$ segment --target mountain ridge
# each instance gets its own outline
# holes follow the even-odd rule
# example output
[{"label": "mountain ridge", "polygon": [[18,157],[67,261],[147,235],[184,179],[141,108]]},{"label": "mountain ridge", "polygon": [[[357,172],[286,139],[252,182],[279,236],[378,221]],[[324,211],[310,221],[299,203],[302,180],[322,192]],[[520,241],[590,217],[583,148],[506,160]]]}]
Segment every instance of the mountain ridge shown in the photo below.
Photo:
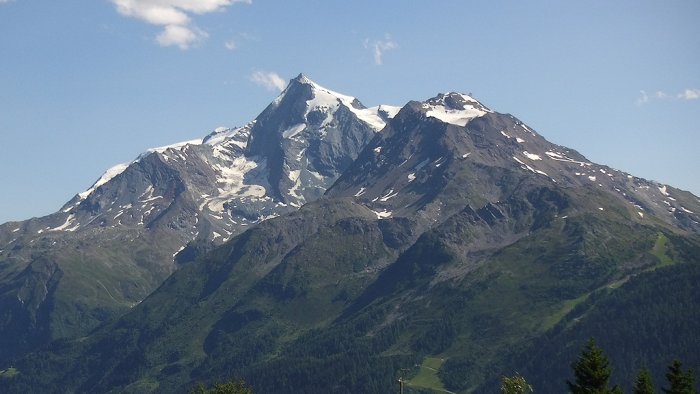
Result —
[{"label": "mountain ridge", "polygon": [[[31,326],[42,325],[40,337],[56,338],[85,333],[107,319],[124,312],[144,298],[183,263],[259,222],[296,209],[306,202],[318,198],[355,156],[364,143],[382,127],[388,115],[380,116],[379,108],[365,110],[356,99],[331,91],[300,75],[255,119],[243,127],[217,129],[203,138],[149,149],[130,162],[111,167],[88,189],[77,194],[55,213],[44,217],[0,225],[0,260],[4,262],[4,276],[8,278],[5,294],[0,296],[0,304],[6,305],[5,324],[9,330],[32,331]],[[56,288],[70,310],[58,312],[62,316],[81,316],[72,324],[57,323],[49,317],[57,314],[39,305],[50,305],[56,293],[49,294],[42,290],[49,279],[48,273],[37,277],[27,267],[33,266],[40,271],[58,269],[63,275]],[[270,147],[277,149],[276,163],[255,147],[255,135],[279,136]],[[16,295],[25,286],[36,287],[40,298],[36,307],[26,309]],[[64,294],[60,282],[75,281],[72,289],[76,294]],[[293,134],[284,135],[289,125],[307,125]],[[47,258],[52,262],[48,265],[42,262]]]},{"label": "mountain ridge", "polygon": [[[259,392],[385,392],[394,385],[395,372],[419,363],[425,355],[447,359],[441,378],[450,390],[470,392],[495,378],[506,363],[501,356],[526,347],[565,318],[580,301],[605,288],[615,289],[630,278],[672,262],[682,268],[699,264],[694,252],[700,245],[696,211],[700,212],[700,201],[693,195],[590,162],[576,151],[550,143],[512,115],[496,113],[469,96],[451,92],[404,105],[381,129],[344,127],[357,121],[354,110],[364,110],[358,101],[338,98],[332,104],[308,105],[313,89],[301,74],[281,96],[242,135],[270,123],[246,157],[260,157],[257,168],[275,169],[256,178],[277,186],[267,200],[244,199],[230,211],[258,210],[273,202],[289,211],[247,227],[220,244],[204,247],[125,313],[78,340],[67,338],[17,360],[20,377],[1,382],[13,393],[56,386],[75,391],[171,392],[184,390],[198,380],[219,380],[235,375],[245,377]],[[305,192],[295,181],[322,170],[337,157],[338,172],[328,172],[328,188],[312,183]],[[197,159],[197,146],[186,146],[165,159],[161,153],[144,157],[155,162]],[[49,260],[41,261],[40,284],[51,283],[61,265]],[[321,149],[323,137],[344,134],[355,130],[357,138]],[[352,146],[356,157],[348,164],[338,146]],[[185,183],[171,182],[165,190],[176,196]],[[225,141],[224,129],[203,140]],[[318,149],[309,144],[309,136],[319,137]],[[307,160],[296,160],[301,151],[310,153]],[[302,118],[310,123],[296,128]]]}]

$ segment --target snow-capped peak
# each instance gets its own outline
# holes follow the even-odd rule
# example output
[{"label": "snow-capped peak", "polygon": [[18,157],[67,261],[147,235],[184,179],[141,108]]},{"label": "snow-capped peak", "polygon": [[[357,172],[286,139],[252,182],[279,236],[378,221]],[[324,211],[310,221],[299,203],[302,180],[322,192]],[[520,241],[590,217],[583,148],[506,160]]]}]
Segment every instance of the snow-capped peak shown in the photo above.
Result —
[{"label": "snow-capped peak", "polygon": [[471,96],[453,92],[442,93],[435,97],[430,99],[423,103],[423,107],[426,111],[427,116],[436,118],[444,122],[460,126],[465,126],[470,120],[484,115],[492,111]]},{"label": "snow-capped peak", "polygon": [[[296,78],[292,79],[285,90],[275,99],[274,103],[279,105],[287,95],[291,94],[301,88],[309,89],[310,93],[307,97],[305,111],[303,115],[306,124],[322,129],[331,123],[337,110],[342,106],[352,112],[357,118],[366,123],[376,131],[383,129],[386,124],[386,120],[391,118],[398,112],[396,107],[384,105],[370,108],[365,107],[357,98],[328,89],[313,81],[303,74],[299,74]],[[285,138],[298,134],[294,132],[287,132]],[[291,127],[297,131],[302,125],[296,125]]]}]

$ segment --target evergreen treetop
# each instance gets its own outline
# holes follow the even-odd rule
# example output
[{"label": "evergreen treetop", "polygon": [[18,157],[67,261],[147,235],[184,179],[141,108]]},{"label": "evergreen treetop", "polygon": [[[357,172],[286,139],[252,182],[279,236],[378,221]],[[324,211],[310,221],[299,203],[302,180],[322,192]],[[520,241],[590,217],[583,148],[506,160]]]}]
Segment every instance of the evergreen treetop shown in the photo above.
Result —
[{"label": "evergreen treetop", "polygon": [[622,393],[621,389],[617,386],[610,388],[608,384],[612,371],[607,358],[601,349],[596,345],[595,340],[591,338],[584,347],[582,353],[572,365],[575,377],[575,382],[567,381],[568,388],[572,394],[613,394]]},{"label": "evergreen treetop", "polygon": [[662,388],[663,392],[669,394],[695,394],[696,392],[694,386],[694,375],[692,369],[684,372],[682,368],[682,363],[678,360],[674,360],[668,367],[668,371],[666,375],[670,388]]},{"label": "evergreen treetop", "polygon": [[654,394],[654,388],[650,371],[646,368],[639,371],[639,373],[635,381],[635,385],[633,389],[633,394]]}]

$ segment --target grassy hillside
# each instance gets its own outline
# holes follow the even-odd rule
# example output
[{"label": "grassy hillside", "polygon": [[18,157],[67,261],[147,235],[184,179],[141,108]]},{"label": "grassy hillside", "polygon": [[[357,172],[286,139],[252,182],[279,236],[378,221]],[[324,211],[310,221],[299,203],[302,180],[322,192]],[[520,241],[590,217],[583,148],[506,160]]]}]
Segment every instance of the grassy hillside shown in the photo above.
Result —
[{"label": "grassy hillside", "polygon": [[[263,223],[197,261],[186,265],[128,314],[84,339],[56,342],[46,350],[19,361],[11,377],[0,379],[0,387],[9,392],[27,392],[55,387],[76,392],[183,392],[198,382],[222,381],[243,376],[257,392],[270,393],[385,393],[396,389],[399,376],[411,377],[406,387],[415,391],[494,392],[501,375],[520,371],[542,392],[558,392],[582,340],[594,335],[605,349],[609,342],[599,336],[602,332],[615,339],[643,326],[649,342],[655,333],[677,324],[678,343],[671,347],[665,338],[655,349],[642,342],[629,344],[637,351],[652,349],[664,358],[680,346],[698,350],[690,335],[700,303],[692,289],[700,243],[696,238],[628,220],[627,212],[612,201],[602,199],[591,204],[606,206],[605,210],[580,210],[579,196],[536,187],[502,202],[475,209],[468,205],[421,235],[413,221],[404,217],[377,221],[375,213],[349,200],[325,200],[303,207],[299,212]],[[652,313],[657,314],[644,326],[630,312]],[[663,317],[672,304],[677,306],[668,325]],[[685,275],[686,286],[673,286],[671,279]],[[650,300],[661,300],[657,308]]]}]

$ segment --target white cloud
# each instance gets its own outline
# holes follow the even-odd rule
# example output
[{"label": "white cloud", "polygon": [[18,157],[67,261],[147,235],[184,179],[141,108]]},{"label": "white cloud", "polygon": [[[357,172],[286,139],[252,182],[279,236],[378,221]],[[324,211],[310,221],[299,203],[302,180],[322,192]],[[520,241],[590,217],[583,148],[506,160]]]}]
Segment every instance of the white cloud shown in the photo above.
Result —
[{"label": "white cloud", "polygon": [[230,39],[224,43],[224,47],[229,50],[232,51],[236,50],[239,47],[234,39]]},{"label": "white cloud", "polygon": [[695,100],[700,99],[700,89],[685,89],[685,91],[679,94],[678,97],[679,99],[688,100]]},{"label": "white cloud", "polygon": [[658,91],[655,94],[655,98],[663,100],[668,99],[672,97],[668,94],[662,91]]},{"label": "white cloud", "polygon": [[641,96],[636,100],[636,104],[638,105],[642,105],[648,103],[649,101],[649,97],[647,93],[643,90],[640,90],[640,92]]},{"label": "white cloud", "polygon": [[163,31],[156,37],[156,42],[162,46],[177,46],[182,49],[187,49],[207,38],[208,34],[194,25],[191,16],[220,11],[235,3],[245,3],[250,4],[252,0],[111,0],[119,13],[125,16],[139,19],[150,24],[163,27]]},{"label": "white cloud", "polygon": [[181,49],[185,50],[209,37],[207,33],[197,28],[193,28],[177,25],[166,25],[163,32],[162,32],[155,38],[159,45],[164,46],[177,46]]},{"label": "white cloud", "polygon": [[256,71],[250,76],[250,80],[255,83],[269,90],[273,91],[277,91],[281,92],[285,88],[287,84],[285,80],[278,75],[277,73],[273,72]]},{"label": "white cloud", "polygon": [[700,99],[700,89],[685,89],[684,91],[675,95],[667,93],[663,91],[657,91],[651,95],[646,93],[644,90],[640,90],[640,97],[637,97],[636,104],[641,106],[648,103],[653,100],[693,100]]},{"label": "white cloud", "polygon": [[393,40],[389,34],[386,34],[384,40],[378,40],[370,42],[369,40],[365,40],[365,47],[373,50],[374,61],[376,65],[382,65],[383,61],[382,59],[384,52],[398,48],[398,44]]}]

